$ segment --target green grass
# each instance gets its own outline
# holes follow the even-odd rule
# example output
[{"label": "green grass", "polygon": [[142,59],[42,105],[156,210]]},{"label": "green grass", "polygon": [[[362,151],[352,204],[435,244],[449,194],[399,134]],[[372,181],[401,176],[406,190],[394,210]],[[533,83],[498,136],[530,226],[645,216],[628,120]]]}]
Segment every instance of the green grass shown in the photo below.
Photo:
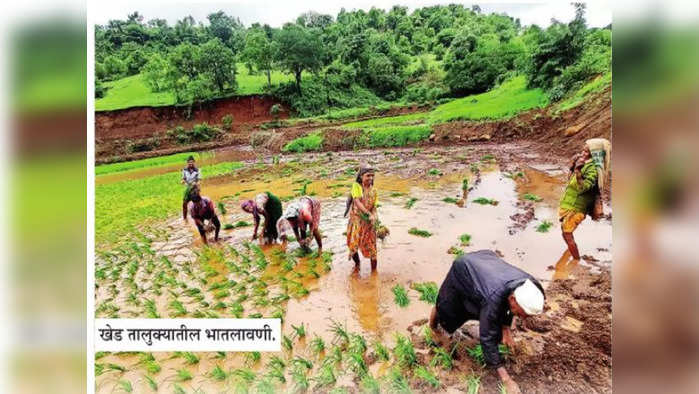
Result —
[{"label": "green grass", "polygon": [[598,93],[607,88],[612,82],[612,72],[607,72],[584,85],[570,96],[559,103],[556,109],[556,112],[563,112],[578,106],[583,103],[589,94]]},{"label": "green grass", "polygon": [[432,232],[431,234],[429,231],[417,229],[418,228],[412,227],[414,228],[409,229],[408,233],[412,235],[413,235],[426,238],[432,236]]},{"label": "green grass", "polygon": [[287,152],[293,152],[300,153],[312,151],[318,151],[322,149],[323,141],[323,136],[319,133],[313,133],[308,135],[294,139],[288,143],[283,147],[282,151]]},{"label": "green grass", "polygon": [[198,161],[208,155],[206,153],[187,152],[164,156],[132,161],[107,164],[100,165],[95,167],[95,175],[97,176],[101,175],[134,170],[139,170],[147,168],[158,167],[176,164],[180,164],[183,169],[186,165],[186,160],[191,155]]},{"label": "green grass", "polygon": [[347,123],[342,126],[343,129],[361,129],[372,128],[391,125],[405,125],[409,123],[414,123],[424,121],[430,113],[424,112],[419,112],[410,114],[388,117],[369,119],[355,122]]},{"label": "green grass", "polygon": [[469,96],[446,103],[439,106],[429,114],[428,121],[433,124],[459,120],[476,120],[509,118],[529,109],[543,107],[548,104],[548,96],[540,89],[527,89],[525,76],[517,76],[503,83],[499,86],[485,93]]},{"label": "green grass", "polygon": [[[154,176],[99,185],[95,186],[95,235],[96,243],[115,242],[121,237],[133,232],[141,225],[154,221],[163,220],[172,215],[176,215],[181,211],[182,197],[184,189],[180,182],[180,174],[178,170],[168,173]],[[226,162],[202,167],[201,171],[204,179],[219,175],[231,173],[244,165],[239,162]]]},{"label": "green grass", "polygon": [[[155,93],[151,91],[140,73],[114,81],[106,82],[102,85],[108,88],[105,97],[95,100],[95,111],[102,111],[114,110],[140,106],[165,106],[175,104],[175,98],[173,93],[168,91]],[[248,69],[242,64],[238,64],[236,77],[238,88],[233,94],[237,95],[264,94],[264,88],[267,84],[267,79],[264,73],[249,74]],[[292,75],[274,71],[271,76],[273,85],[294,80]]]}]

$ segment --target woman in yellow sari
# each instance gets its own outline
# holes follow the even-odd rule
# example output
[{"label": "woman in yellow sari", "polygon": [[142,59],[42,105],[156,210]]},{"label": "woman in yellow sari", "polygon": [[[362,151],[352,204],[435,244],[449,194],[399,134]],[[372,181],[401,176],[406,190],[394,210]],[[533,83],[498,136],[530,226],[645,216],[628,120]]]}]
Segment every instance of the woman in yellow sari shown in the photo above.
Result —
[{"label": "woman in yellow sari", "polygon": [[370,168],[363,168],[359,170],[355,183],[353,183],[350,197],[351,201],[350,214],[347,231],[347,242],[350,257],[355,263],[355,269],[359,269],[360,262],[359,251],[361,251],[363,256],[370,259],[373,272],[377,268],[376,227],[377,218],[376,207],[378,202],[377,193],[373,186],[374,180],[374,170]]}]

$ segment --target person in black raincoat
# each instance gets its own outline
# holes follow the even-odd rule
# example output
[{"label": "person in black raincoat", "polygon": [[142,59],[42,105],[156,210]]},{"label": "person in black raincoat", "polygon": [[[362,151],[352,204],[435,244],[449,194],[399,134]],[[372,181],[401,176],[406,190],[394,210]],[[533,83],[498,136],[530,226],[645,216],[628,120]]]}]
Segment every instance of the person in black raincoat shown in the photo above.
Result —
[{"label": "person in black raincoat", "polygon": [[464,254],[456,259],[440,288],[436,304],[430,316],[430,326],[439,334],[439,326],[451,334],[468,320],[478,320],[480,340],[486,364],[497,371],[509,393],[519,393],[519,387],[510,377],[504,367],[497,346],[502,342],[510,347],[514,346],[510,329],[514,315],[523,318],[543,312],[544,292],[540,283],[529,274],[505,262],[489,249]]}]

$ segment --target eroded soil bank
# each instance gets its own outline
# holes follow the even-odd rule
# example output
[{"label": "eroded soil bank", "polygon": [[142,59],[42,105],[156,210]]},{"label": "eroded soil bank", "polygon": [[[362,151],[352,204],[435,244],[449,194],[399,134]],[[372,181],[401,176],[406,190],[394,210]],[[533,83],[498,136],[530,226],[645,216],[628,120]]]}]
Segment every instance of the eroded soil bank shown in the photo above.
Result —
[{"label": "eroded soil bank", "polygon": [[[151,390],[146,375],[163,391],[233,392],[245,388],[254,392],[259,381],[271,380],[276,391],[303,391],[305,378],[312,392],[327,392],[339,386],[352,393],[368,389],[367,374],[361,372],[361,363],[386,391],[396,391],[397,334],[411,338],[418,365],[398,370],[410,389],[417,392],[467,392],[468,377],[481,378],[480,392],[498,392],[497,378],[468,354],[478,343],[473,323],[465,326],[442,348],[453,355],[451,369],[438,362],[438,348],[425,340],[425,327],[431,304],[420,300],[420,293],[410,287],[416,283],[441,283],[458,251],[496,250],[505,260],[532,273],[548,287],[545,315],[518,323],[515,337],[517,344],[506,365],[525,392],[611,392],[611,220],[585,221],[575,235],[585,259],[577,264],[568,257],[556,221],[557,202],[564,181],[563,158],[550,155],[543,143],[528,142],[467,146],[411,148],[285,156],[275,165],[270,156],[248,161],[243,170],[204,181],[202,193],[224,204],[227,214],[221,216],[223,224],[252,220],[239,209],[240,201],[268,189],[286,200],[303,193],[314,195],[322,203],[321,224],[325,256],[302,256],[295,243],[283,254],[276,245],[257,248],[250,240],[252,227],[224,230],[221,242],[204,249],[191,225],[185,225],[174,207],[172,220],[143,228],[146,238],[97,253],[96,305],[98,317],[247,317],[252,316],[281,317],[291,346],[278,354],[198,354],[155,353],[156,370],[143,354],[117,354],[99,355],[98,392],[111,392],[126,380],[139,392]],[[371,275],[366,259],[355,273],[346,253],[344,203],[358,165],[370,165],[377,169],[376,185],[380,198],[379,218],[391,233],[379,246],[379,271]],[[406,288],[410,302],[405,308],[396,305],[392,288],[397,285]],[[430,386],[415,373],[419,365],[438,377],[439,387]],[[272,357],[278,356],[287,364],[276,381]],[[467,178],[470,186],[462,207],[454,203],[463,198],[462,181]],[[425,239],[408,233],[414,227],[432,233]],[[298,358],[311,362],[312,366],[299,373]],[[378,343],[388,347],[388,361],[381,358]],[[338,326],[350,333],[348,343],[338,336]],[[222,159],[240,154],[223,150],[214,155]],[[128,178],[150,175],[147,170],[129,172]],[[480,197],[498,201],[495,205],[474,203]],[[333,384],[321,385],[330,370],[334,378]],[[368,346],[364,351],[352,350],[363,342]],[[249,382],[244,378],[249,371],[257,378]],[[536,195],[540,201],[526,200],[524,195]],[[552,224],[548,231],[540,230],[545,221]],[[305,337],[293,329],[304,325]],[[318,337],[326,348],[318,352]],[[359,351],[361,362],[349,356]],[[460,239],[463,234],[471,235],[468,243]],[[224,375],[213,372],[218,367]]]}]

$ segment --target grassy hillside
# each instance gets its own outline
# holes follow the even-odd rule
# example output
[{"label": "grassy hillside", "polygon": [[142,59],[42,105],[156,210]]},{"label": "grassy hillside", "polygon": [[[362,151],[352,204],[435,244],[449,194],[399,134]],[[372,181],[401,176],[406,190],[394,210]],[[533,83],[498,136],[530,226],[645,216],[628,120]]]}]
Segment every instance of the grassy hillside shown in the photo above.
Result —
[{"label": "grassy hillside", "polygon": [[[111,82],[105,82],[104,86],[108,88],[105,97],[95,100],[95,111],[104,111],[121,109],[140,106],[164,106],[176,104],[174,94],[170,92],[162,92],[156,93],[152,92],[143,79],[141,73]],[[267,83],[267,79],[265,73],[250,74],[244,64],[237,64],[237,78],[238,88],[235,94],[239,95],[262,94]],[[272,85],[294,80],[292,75],[276,71],[272,73]]]}]

